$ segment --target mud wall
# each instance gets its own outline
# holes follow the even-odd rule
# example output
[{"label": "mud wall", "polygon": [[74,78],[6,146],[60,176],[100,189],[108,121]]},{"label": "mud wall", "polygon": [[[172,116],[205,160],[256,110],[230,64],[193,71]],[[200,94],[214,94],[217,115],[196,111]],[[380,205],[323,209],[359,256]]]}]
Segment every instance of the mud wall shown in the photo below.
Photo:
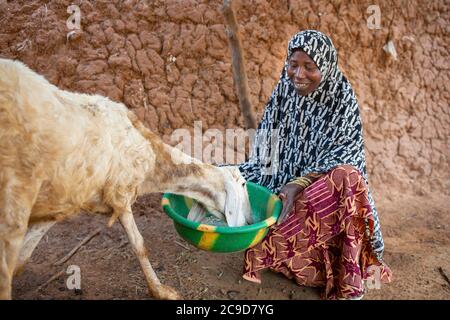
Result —
[{"label": "mud wall", "polygon": [[[436,191],[450,194],[450,100],[449,67],[450,2],[445,0],[351,1],[275,0],[234,1],[244,46],[252,102],[259,118],[276,82],[284,60],[286,44],[291,35],[302,29],[318,29],[331,36],[338,50],[341,68],[354,87],[359,100],[364,124],[370,182],[380,191],[393,191],[423,194]],[[221,1],[183,0],[155,1],[124,1],[88,0],[71,2],[63,0],[41,1],[0,1],[0,57],[18,58],[62,88],[84,92],[103,94],[132,108],[151,129],[161,134],[166,141],[175,128],[192,128],[195,120],[203,120],[203,129],[243,127],[243,123],[234,89],[231,71],[230,53],[220,10]],[[81,31],[69,33],[67,7],[73,3],[80,7]],[[370,29],[366,21],[373,13],[366,10],[372,4],[380,7],[380,29]],[[397,54],[396,60],[382,49],[389,40],[393,41]]]}]

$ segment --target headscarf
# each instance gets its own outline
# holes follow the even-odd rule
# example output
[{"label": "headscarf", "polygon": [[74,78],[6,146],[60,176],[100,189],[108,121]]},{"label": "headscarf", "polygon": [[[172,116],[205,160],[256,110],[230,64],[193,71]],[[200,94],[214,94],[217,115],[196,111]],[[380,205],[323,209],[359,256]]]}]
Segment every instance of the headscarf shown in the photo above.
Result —
[{"label": "headscarf", "polygon": [[[237,166],[246,179],[264,186],[276,194],[287,183],[295,178],[312,173],[325,173],[339,165],[347,164],[356,167],[362,174],[368,187],[365,159],[363,133],[357,100],[354,92],[350,84],[338,67],[337,52],[330,38],[316,30],[305,30],[294,35],[288,44],[286,61],[279,80],[265,108],[264,114],[256,132],[252,153],[248,161]],[[293,84],[287,75],[288,60],[295,49],[301,49],[316,63],[321,73],[321,80],[319,86],[307,96],[302,96],[297,93]],[[375,221],[371,242],[377,257],[381,260],[384,247],[378,216],[370,190],[368,194]]]}]

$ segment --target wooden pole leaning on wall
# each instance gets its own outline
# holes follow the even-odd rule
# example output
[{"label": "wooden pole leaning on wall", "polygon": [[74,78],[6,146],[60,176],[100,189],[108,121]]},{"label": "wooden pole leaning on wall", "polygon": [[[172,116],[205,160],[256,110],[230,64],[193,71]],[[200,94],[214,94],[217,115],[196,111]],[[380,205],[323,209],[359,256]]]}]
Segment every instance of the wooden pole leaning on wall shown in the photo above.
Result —
[{"label": "wooden pole leaning on wall", "polygon": [[256,129],[256,121],[254,112],[250,102],[249,96],[248,79],[246,73],[244,60],[238,26],[236,20],[235,14],[233,9],[231,0],[224,0],[222,9],[225,19],[225,29],[229,40],[232,57],[232,69],[233,77],[236,87],[241,111],[243,115],[247,129]]}]

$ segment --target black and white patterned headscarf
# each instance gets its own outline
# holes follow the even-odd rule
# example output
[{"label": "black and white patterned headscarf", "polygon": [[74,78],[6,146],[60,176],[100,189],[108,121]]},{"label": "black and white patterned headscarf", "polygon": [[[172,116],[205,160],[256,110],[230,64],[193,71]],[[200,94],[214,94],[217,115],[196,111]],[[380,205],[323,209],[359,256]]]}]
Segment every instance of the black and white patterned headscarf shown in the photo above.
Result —
[{"label": "black and white patterned headscarf", "polygon": [[[350,84],[338,68],[337,52],[331,40],[319,31],[307,30],[297,33],[289,42],[286,62],[278,83],[271,96],[255,136],[254,147],[248,162],[237,165],[246,179],[264,186],[276,193],[287,183],[294,179],[312,172],[324,173],[341,164],[349,164],[359,169],[368,184],[366,169],[362,126],[356,97]],[[319,68],[321,73],[321,81],[318,88],[307,96],[299,96],[287,74],[288,60],[294,49],[300,49],[310,56]],[[379,259],[381,260],[384,247],[377,213],[372,196],[369,190],[369,199],[375,219],[375,230],[372,244]]]}]

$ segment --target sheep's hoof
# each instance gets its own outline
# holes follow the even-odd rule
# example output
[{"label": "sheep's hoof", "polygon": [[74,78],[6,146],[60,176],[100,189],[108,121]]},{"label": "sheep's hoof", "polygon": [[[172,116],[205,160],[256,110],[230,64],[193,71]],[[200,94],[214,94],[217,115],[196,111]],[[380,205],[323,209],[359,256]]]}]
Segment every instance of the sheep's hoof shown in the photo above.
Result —
[{"label": "sheep's hoof", "polygon": [[176,290],[168,286],[162,285],[161,285],[151,292],[151,293],[155,299],[162,300],[180,300],[181,296],[178,294]]},{"label": "sheep's hoof", "polygon": [[0,301],[3,300],[12,300],[12,298],[10,290],[0,290]]}]

